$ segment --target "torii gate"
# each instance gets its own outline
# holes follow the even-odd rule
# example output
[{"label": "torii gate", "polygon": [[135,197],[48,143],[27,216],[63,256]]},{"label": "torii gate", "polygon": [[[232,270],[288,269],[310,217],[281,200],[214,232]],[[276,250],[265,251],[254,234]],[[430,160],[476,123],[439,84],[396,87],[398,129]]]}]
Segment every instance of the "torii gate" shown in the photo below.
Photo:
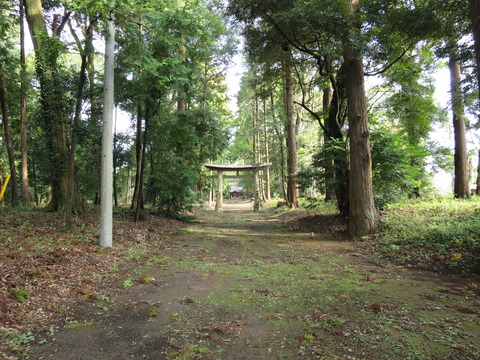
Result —
[{"label": "torii gate", "polygon": [[[208,164],[204,164],[204,166],[213,171],[218,171],[218,184],[216,194],[216,200],[215,211],[221,210],[223,205],[223,178],[235,178],[248,177],[248,175],[239,175],[239,171],[252,171],[253,175],[254,185],[254,211],[258,211],[260,207],[259,195],[258,174],[259,170],[267,167],[272,165],[270,162],[265,164],[251,165],[224,165]],[[236,172],[236,175],[226,175],[224,176],[223,172]]]}]

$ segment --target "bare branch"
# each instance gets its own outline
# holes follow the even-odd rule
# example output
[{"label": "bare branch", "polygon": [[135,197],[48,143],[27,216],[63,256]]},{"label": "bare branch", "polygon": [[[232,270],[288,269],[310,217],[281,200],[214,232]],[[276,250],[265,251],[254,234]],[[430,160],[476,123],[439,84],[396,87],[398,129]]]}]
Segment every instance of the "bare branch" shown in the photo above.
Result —
[{"label": "bare branch", "polygon": [[390,63],[380,70],[377,71],[372,73],[365,73],[365,76],[374,76],[379,75],[385,72],[390,68],[396,63],[401,60],[406,53],[418,42],[416,41],[414,41],[406,48],[404,50],[399,56]]}]

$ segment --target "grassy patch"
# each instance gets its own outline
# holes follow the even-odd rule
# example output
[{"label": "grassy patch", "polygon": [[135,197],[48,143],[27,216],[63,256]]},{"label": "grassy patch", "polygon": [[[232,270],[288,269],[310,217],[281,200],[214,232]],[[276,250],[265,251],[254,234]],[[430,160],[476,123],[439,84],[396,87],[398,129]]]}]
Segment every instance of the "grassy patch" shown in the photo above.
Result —
[{"label": "grassy patch", "polygon": [[[480,325],[475,314],[462,314],[462,310],[473,309],[471,303],[462,297],[452,297],[444,293],[442,288],[405,276],[400,280],[398,275],[407,271],[401,268],[390,267],[372,272],[355,265],[347,265],[347,258],[325,261],[307,257],[306,253],[292,246],[288,250],[302,261],[291,261],[279,258],[258,260],[254,258],[242,257],[238,263],[228,264],[211,261],[189,259],[177,265],[183,268],[218,277],[218,284],[205,298],[195,298],[195,305],[217,318],[228,312],[230,319],[258,319],[271,337],[259,341],[264,346],[271,343],[272,356],[280,357],[285,348],[290,355],[296,349],[299,358],[342,358],[350,356],[351,351],[360,358],[397,359],[428,359],[433,358],[474,359],[478,351],[472,344],[472,335],[476,326]],[[193,328],[188,319],[184,329]],[[195,338],[189,337],[189,341],[197,346]],[[272,250],[272,254],[281,255],[281,251]],[[270,251],[276,246],[271,244]],[[211,340],[211,346],[217,343]],[[248,332],[248,321],[245,327]]]},{"label": "grassy patch", "polygon": [[480,199],[475,197],[470,200],[441,199],[425,201],[413,201],[392,205],[382,215],[379,230],[367,243],[367,248],[374,252],[393,259],[402,263],[422,267],[429,267],[448,268],[463,272],[473,272],[480,273],[480,264],[478,260],[480,256]]},{"label": "grassy patch", "polygon": [[84,321],[80,322],[76,321],[70,321],[65,325],[65,329],[84,329],[89,328],[96,324],[94,321]]}]

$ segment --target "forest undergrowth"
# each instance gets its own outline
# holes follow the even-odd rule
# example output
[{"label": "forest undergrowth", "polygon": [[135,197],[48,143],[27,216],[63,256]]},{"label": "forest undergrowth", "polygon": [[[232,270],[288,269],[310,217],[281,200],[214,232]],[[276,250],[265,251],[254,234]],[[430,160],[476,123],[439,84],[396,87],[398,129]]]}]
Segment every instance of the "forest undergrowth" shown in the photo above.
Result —
[{"label": "forest undergrowth", "polygon": [[[413,267],[449,273],[474,274],[480,274],[480,197],[473,197],[469,199],[454,199],[438,196],[430,199],[411,199],[398,203],[389,205],[379,213],[379,224],[377,230],[373,233],[360,239],[357,244],[365,253],[375,257],[379,262],[386,261]],[[346,219],[341,219],[335,215],[334,203],[320,203],[316,201],[309,200],[303,202],[304,209],[291,211],[279,210],[290,228],[294,230],[328,233],[334,235],[343,236],[347,228]]]},{"label": "forest undergrowth", "polygon": [[72,225],[69,229],[65,229],[65,217],[61,214],[45,212],[37,208],[18,208],[1,210],[0,226],[0,354],[17,353],[21,355],[23,347],[36,340],[34,332],[51,330],[52,319],[57,315],[65,313],[68,309],[74,306],[96,301],[100,304],[108,300],[112,293],[112,283],[124,273],[145,263],[157,263],[163,249],[171,245],[167,235],[186,225],[182,222],[153,216],[146,222],[132,223],[133,216],[129,210],[116,210],[114,214],[114,247],[99,249],[99,216],[97,210],[91,209],[86,214],[74,217]]}]

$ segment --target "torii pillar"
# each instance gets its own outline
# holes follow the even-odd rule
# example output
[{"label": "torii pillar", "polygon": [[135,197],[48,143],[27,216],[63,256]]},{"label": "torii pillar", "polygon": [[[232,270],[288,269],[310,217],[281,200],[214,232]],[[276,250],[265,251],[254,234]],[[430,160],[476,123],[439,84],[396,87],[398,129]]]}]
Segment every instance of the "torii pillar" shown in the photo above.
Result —
[{"label": "torii pillar", "polygon": [[218,172],[218,184],[217,188],[216,197],[215,211],[219,211],[222,210],[223,204],[223,172],[224,171],[220,170]]},{"label": "torii pillar", "polygon": [[254,203],[253,210],[255,211],[259,211],[260,209],[259,189],[258,174],[258,169],[254,169],[253,171],[254,191]]}]

